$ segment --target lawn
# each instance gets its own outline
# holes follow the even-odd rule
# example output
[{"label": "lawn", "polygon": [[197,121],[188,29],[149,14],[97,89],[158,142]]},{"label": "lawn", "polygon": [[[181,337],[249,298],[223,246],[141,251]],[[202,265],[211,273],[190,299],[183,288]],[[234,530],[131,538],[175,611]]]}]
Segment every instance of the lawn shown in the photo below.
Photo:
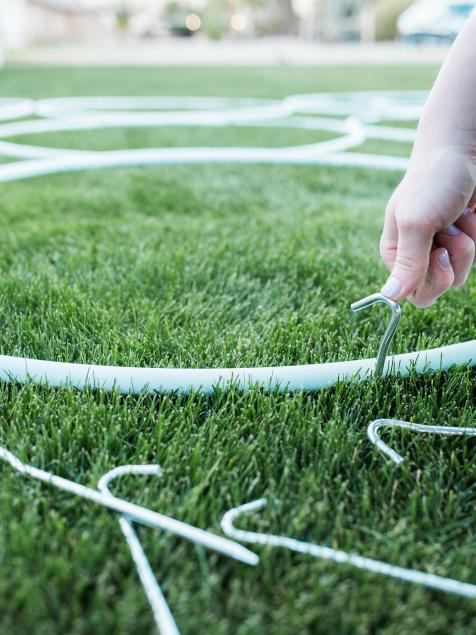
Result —
[{"label": "lawn", "polygon": [[[351,317],[349,304],[379,289],[386,275],[377,253],[384,206],[400,175],[392,172],[295,166],[178,165],[75,173],[2,184],[0,200],[0,314],[2,353],[47,359],[144,366],[239,366],[311,363],[374,355],[387,314],[379,308]],[[388,436],[409,461],[397,469],[371,447],[365,435],[369,421],[381,416],[451,425],[473,425],[474,373],[460,369],[439,375],[382,380],[310,394],[225,393],[213,397],[135,396],[11,385],[0,385],[0,444],[37,466],[93,487],[104,472],[118,464],[159,462],[165,471],[160,480],[127,479],[118,489],[122,495],[179,519],[218,532],[221,515],[231,507],[264,496],[281,503],[243,521],[246,528],[285,535],[476,583],[475,440],[429,438],[396,431]],[[476,603],[278,549],[255,548],[262,560],[256,568],[248,567],[151,529],[138,532],[183,635],[471,634],[476,631]],[[8,466],[0,467],[0,633],[7,635],[143,634],[154,632],[153,618],[114,514],[13,473]],[[293,93],[335,90],[429,88],[437,72],[434,67],[286,68],[9,69],[0,72],[1,96],[49,97],[67,95],[198,95],[280,97]],[[283,145],[324,138],[320,133],[286,130],[131,129],[44,135],[21,140],[55,146],[105,149],[153,145]],[[393,351],[400,352],[476,339],[474,279],[464,289],[450,293],[425,312],[405,304]],[[372,143],[371,152],[388,151],[387,144]]]}]

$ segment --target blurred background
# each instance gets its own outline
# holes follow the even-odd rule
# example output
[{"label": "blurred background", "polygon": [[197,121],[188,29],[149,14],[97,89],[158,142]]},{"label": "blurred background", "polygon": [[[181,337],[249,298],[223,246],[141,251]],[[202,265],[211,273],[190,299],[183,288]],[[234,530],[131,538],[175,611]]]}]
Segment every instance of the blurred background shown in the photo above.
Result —
[{"label": "blurred background", "polygon": [[0,0],[0,40],[3,60],[30,63],[164,64],[247,63],[296,63],[300,64],[362,62],[402,63],[407,60],[439,63],[476,3],[449,0]]}]

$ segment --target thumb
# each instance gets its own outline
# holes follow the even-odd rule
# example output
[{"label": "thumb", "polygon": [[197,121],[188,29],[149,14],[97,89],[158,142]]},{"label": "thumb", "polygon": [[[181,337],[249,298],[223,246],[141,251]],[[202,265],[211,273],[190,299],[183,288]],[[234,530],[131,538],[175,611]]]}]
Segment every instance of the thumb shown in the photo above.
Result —
[{"label": "thumb", "polygon": [[429,261],[434,235],[434,229],[414,221],[408,221],[397,224],[397,243],[396,256],[391,275],[382,289],[384,295],[396,300],[409,296],[423,283],[429,266]]}]

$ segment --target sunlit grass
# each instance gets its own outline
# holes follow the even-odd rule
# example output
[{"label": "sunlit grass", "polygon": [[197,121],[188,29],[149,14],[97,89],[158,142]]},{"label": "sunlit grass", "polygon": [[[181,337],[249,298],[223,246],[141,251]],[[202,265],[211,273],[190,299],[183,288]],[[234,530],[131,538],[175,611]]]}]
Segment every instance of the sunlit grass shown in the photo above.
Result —
[{"label": "sunlit grass", "polygon": [[[364,357],[375,353],[387,316],[382,308],[351,317],[349,303],[379,289],[386,275],[377,253],[384,206],[400,174],[361,170],[281,166],[197,165],[83,172],[2,185],[0,203],[0,317],[3,353],[61,360],[145,366],[204,366],[292,364]],[[370,446],[364,433],[370,419],[389,416],[441,424],[473,425],[474,375],[462,369],[441,375],[345,386],[317,394],[226,393],[210,397],[138,397],[3,385],[0,390],[1,443],[31,463],[94,487],[103,472],[120,463],[160,462],[165,472],[160,481],[129,479],[120,487],[123,495],[178,518],[218,532],[221,515],[230,507],[266,495],[280,504],[247,521],[249,527],[331,545],[398,564],[475,582],[475,440],[416,437],[400,431],[391,433],[392,443],[409,461],[398,471]],[[475,603],[284,552],[259,549],[261,564],[254,570],[151,530],[140,529],[141,538],[183,633],[261,635],[473,633],[476,627]],[[115,516],[4,470],[0,473],[0,632],[8,635],[153,633],[153,620]],[[351,88],[425,88],[431,84],[435,69],[377,69],[222,69],[46,70],[11,69],[2,72],[1,93],[40,96],[71,94],[197,94],[278,97],[289,93]],[[473,281],[423,313],[406,305],[394,349],[400,352],[475,338]],[[147,133],[112,131],[75,136],[74,142],[109,148],[186,138],[185,132],[157,129]],[[271,130],[251,132],[248,140],[286,145],[291,131]],[[221,130],[209,143],[242,144],[242,129]],[[69,145],[74,135],[55,135],[54,143]],[[193,139],[205,143],[209,130],[195,131]],[[385,152],[386,141],[371,150]]]}]

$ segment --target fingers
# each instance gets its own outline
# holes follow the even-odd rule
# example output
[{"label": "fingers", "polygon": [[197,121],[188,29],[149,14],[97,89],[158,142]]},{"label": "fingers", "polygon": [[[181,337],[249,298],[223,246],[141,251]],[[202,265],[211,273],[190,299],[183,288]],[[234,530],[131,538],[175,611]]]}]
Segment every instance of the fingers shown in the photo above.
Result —
[{"label": "fingers", "polygon": [[456,227],[466,234],[470,238],[476,243],[476,214],[473,212],[476,207],[476,201],[473,207],[468,206],[463,213],[457,220],[455,223]]},{"label": "fingers", "polygon": [[443,247],[448,250],[454,275],[454,279],[453,286],[460,286],[466,282],[474,260],[475,252],[475,245],[473,240],[470,236],[455,225],[451,225],[438,233],[436,237],[436,242],[439,247]]},{"label": "fingers", "polygon": [[430,254],[429,265],[423,284],[408,298],[411,303],[420,308],[426,308],[432,304],[444,293],[453,286],[454,280],[454,274],[448,250],[444,248],[437,248]]},{"label": "fingers", "polygon": [[388,208],[385,216],[383,232],[380,241],[380,254],[383,261],[389,270],[392,270],[395,262],[397,249],[398,237],[398,232],[393,210]]},{"label": "fingers", "polygon": [[381,254],[384,261],[392,270],[391,275],[382,289],[382,293],[393,299],[397,300],[412,295],[424,285],[430,262],[430,253],[432,246],[434,234],[433,227],[409,218],[405,218],[397,222],[393,214],[388,214],[386,220],[381,242]]},{"label": "fingers", "polygon": [[465,283],[476,259],[475,254],[476,232],[476,195],[455,223],[435,234],[434,228],[410,221],[403,222],[396,219],[393,209],[388,208],[380,245],[381,255],[383,260],[392,273],[383,288],[382,293],[396,300],[408,297],[409,301],[419,307],[428,307],[448,289],[453,286],[457,287]]}]

